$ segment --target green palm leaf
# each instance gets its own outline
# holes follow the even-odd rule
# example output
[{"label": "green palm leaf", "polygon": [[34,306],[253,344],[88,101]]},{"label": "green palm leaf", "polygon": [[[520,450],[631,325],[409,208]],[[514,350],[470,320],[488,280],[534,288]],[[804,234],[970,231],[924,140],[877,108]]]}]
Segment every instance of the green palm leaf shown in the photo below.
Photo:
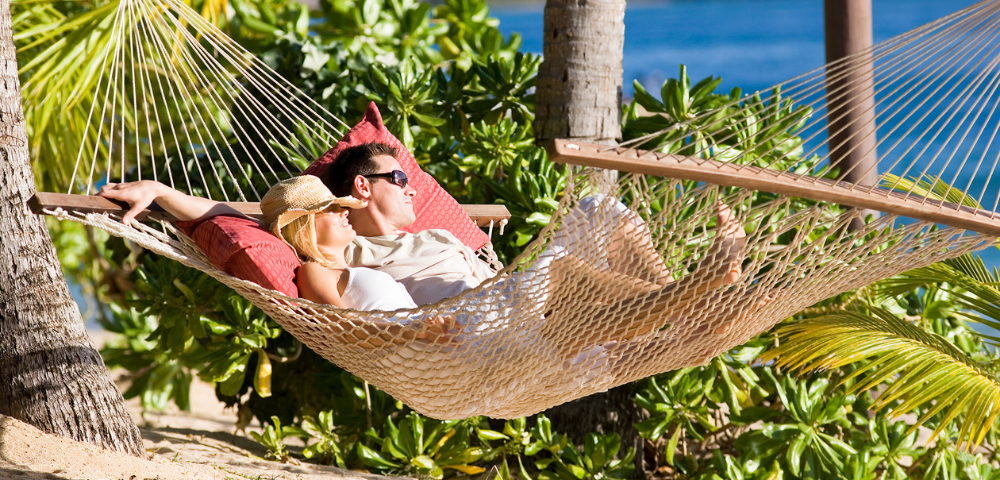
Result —
[{"label": "green palm leaf", "polygon": [[[19,73],[23,84],[22,94],[32,157],[39,189],[51,191],[65,190],[70,182],[77,158],[91,159],[95,149],[104,149],[93,133],[84,139],[91,104],[106,102],[102,92],[95,92],[107,45],[113,41],[112,30],[118,2],[112,1],[68,15],[48,3],[30,2],[14,2],[12,7],[15,12],[13,23],[20,67]],[[101,120],[95,114],[89,121],[92,125]]]},{"label": "green palm leaf", "polygon": [[[919,288],[926,288],[933,285],[951,294],[950,300],[960,309],[954,313],[969,321],[983,324],[995,330],[1000,330],[1000,271],[989,272],[981,258],[971,254],[967,254],[960,257],[906,272],[896,277],[885,280],[878,283],[879,296],[885,298],[903,295]],[[979,334],[996,346],[1000,346],[1000,338],[988,335]]]},{"label": "green palm leaf", "polygon": [[933,199],[940,200],[967,207],[978,209],[983,209],[976,200],[965,192],[950,185],[939,177],[933,176],[923,176],[918,179],[908,178],[902,178],[886,172],[883,177],[882,183],[884,187]]},{"label": "green palm leaf", "polygon": [[959,432],[958,443],[964,442],[970,451],[980,444],[1000,411],[1000,381],[944,338],[921,329],[881,309],[873,308],[870,314],[851,311],[842,311],[796,322],[779,329],[780,346],[764,353],[761,360],[775,362],[776,367],[793,369],[799,372],[833,369],[855,363],[857,370],[842,380],[842,384],[858,377],[863,377],[850,388],[852,392],[868,390],[884,384],[885,388],[873,405],[874,410],[887,409],[894,416],[910,412],[924,405],[932,405],[909,430],[914,430],[935,415],[941,414],[940,422],[931,439],[935,438],[952,420],[957,420]]},{"label": "green palm leaf", "polygon": [[[127,73],[124,59],[116,82],[152,82],[156,76],[171,76],[171,72],[157,66],[163,64],[174,64],[174,58],[161,58],[173,54],[168,43],[159,51],[146,39],[124,40],[119,31],[122,19],[116,19],[122,0],[100,0],[79,8],[59,9],[50,2],[14,0],[12,7],[12,27],[18,52],[19,74],[22,84],[22,95],[33,165],[39,189],[47,191],[67,191],[75,172],[89,172],[95,158],[105,158],[109,147],[107,136],[108,122],[126,123],[125,130],[135,131],[136,118],[156,102],[160,111],[182,109],[184,105],[153,97],[130,98],[108,89],[113,61],[105,52],[142,51],[145,61],[136,61]],[[201,13],[214,22],[225,23],[228,0],[210,0],[201,3]],[[129,153],[139,163],[152,147],[136,140]],[[180,120],[174,120],[173,130],[180,131],[187,126]],[[101,122],[105,124],[105,139],[97,138]],[[117,138],[115,148],[122,151],[124,139]],[[131,13],[137,17],[146,14],[137,8]],[[109,105],[114,106],[114,114],[103,113]],[[196,66],[175,65],[175,68],[200,68]],[[179,34],[174,41],[184,42]]]}]

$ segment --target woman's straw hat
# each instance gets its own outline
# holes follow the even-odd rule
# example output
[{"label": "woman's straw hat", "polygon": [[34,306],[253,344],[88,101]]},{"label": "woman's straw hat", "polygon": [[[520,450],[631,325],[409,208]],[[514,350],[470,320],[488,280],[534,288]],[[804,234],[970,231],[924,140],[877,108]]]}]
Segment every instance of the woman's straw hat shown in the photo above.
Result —
[{"label": "woman's straw hat", "polygon": [[284,180],[272,186],[262,199],[260,205],[263,216],[263,221],[271,232],[283,240],[280,231],[283,227],[302,216],[321,212],[334,205],[346,208],[362,208],[366,207],[366,202],[355,198],[351,196],[339,197],[334,196],[318,177],[310,175],[303,175]]}]

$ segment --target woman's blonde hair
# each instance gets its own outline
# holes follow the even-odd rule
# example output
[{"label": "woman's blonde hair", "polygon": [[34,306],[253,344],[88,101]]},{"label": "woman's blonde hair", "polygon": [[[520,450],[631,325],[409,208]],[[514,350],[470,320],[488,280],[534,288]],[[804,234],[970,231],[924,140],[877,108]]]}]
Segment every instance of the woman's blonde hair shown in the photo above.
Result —
[{"label": "woman's blonde hair", "polygon": [[346,265],[341,265],[335,260],[330,258],[321,251],[318,246],[315,228],[315,217],[316,213],[311,213],[297,218],[282,228],[281,233],[284,239],[292,246],[303,261],[313,261],[329,268],[342,268]]}]

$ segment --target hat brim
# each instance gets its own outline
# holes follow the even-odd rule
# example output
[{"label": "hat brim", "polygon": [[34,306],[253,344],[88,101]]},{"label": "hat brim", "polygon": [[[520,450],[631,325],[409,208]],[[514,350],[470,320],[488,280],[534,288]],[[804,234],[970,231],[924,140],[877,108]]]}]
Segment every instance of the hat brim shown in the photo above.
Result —
[{"label": "hat brim", "polygon": [[296,208],[287,210],[279,215],[272,224],[270,229],[271,233],[275,235],[285,243],[289,243],[281,234],[281,229],[302,216],[318,213],[324,211],[332,206],[339,206],[343,208],[352,209],[363,208],[367,206],[367,202],[350,196],[344,197],[335,197],[309,206],[304,208]]}]

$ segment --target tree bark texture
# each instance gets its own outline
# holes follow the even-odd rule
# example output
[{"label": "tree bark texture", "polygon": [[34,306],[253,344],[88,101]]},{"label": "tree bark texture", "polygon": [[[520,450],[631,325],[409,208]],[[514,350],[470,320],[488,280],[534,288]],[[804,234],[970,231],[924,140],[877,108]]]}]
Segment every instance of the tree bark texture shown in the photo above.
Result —
[{"label": "tree bark texture", "polygon": [[622,443],[619,457],[625,456],[628,448],[635,448],[635,473],[633,478],[646,478],[644,459],[644,448],[645,442],[634,425],[647,418],[643,411],[634,401],[634,384],[627,384],[612,389],[606,392],[592,395],[552,408],[543,412],[552,422],[553,430],[565,433],[577,444],[582,444],[587,434],[593,432],[605,434],[618,433]]},{"label": "tree bark texture", "polygon": [[36,192],[30,162],[11,25],[10,0],[0,0],[0,176],[0,341],[0,413],[21,420],[47,432],[137,455],[145,454],[140,434],[125,405],[123,397],[109,376],[108,371],[85,329],[78,307],[71,296],[44,221],[29,211],[25,203]]},{"label": "tree bark texture", "polygon": [[570,138],[614,145],[621,137],[620,119],[621,115],[625,0],[547,0],[544,13],[543,58],[536,80],[536,115],[534,130],[539,145],[556,138]]}]

